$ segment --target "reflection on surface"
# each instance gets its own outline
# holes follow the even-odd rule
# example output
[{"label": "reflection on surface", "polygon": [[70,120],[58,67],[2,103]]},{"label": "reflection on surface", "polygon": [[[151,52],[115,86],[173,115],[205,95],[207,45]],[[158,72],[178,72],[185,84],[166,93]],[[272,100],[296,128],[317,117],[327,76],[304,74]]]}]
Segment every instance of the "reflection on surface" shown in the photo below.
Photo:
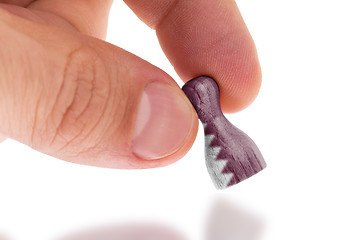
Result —
[{"label": "reflection on surface", "polygon": [[[208,240],[261,240],[261,235],[264,225],[262,220],[254,214],[235,203],[225,197],[219,197],[214,200],[205,226],[205,235],[199,239]],[[87,230],[56,240],[190,240],[185,238],[172,228],[157,224],[134,223],[132,224],[121,224],[104,227],[92,230]],[[202,229],[197,229],[198,232],[202,232]],[[192,240],[198,240],[196,239],[189,239]]]},{"label": "reflection on surface", "polygon": [[2,234],[0,232],[0,240],[10,240],[10,239],[6,237]]},{"label": "reflection on surface", "polygon": [[127,225],[122,225],[97,229],[79,233],[58,240],[187,240],[172,229],[164,226],[149,224],[125,224]]},{"label": "reflection on surface", "polygon": [[237,205],[230,201],[225,198],[219,197],[221,198],[217,198],[209,216],[207,226],[205,240],[260,240],[263,227],[263,223],[259,218],[245,210],[241,208]]}]

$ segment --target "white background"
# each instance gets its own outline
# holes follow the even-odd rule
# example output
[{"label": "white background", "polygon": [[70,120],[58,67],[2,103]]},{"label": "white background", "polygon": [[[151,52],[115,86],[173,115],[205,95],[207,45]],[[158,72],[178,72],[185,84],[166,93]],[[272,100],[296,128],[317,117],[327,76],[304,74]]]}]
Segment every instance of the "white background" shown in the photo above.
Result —
[{"label": "white background", "polygon": [[[221,191],[215,190],[205,169],[203,132],[201,125],[195,144],[188,154],[177,163],[165,168],[139,171],[115,170],[76,165],[45,156],[11,140],[7,140],[0,145],[0,239],[19,240],[32,240],[61,239],[73,236],[72,240],[85,240],[86,231],[119,233],[123,227],[133,229],[143,223],[148,223],[149,228],[164,228],[191,240],[255,240],[320,239],[341,240],[341,170],[340,143],[341,129],[340,124],[341,82],[341,16],[338,1],[290,0],[239,0],[238,4],[257,46],[263,73],[263,85],[258,97],[248,109],[228,117],[236,125],[251,136],[262,151],[268,165],[267,169],[252,178],[229,189]],[[164,70],[182,84],[160,49],[154,32],[137,19],[121,0],[117,0],[113,5],[109,26],[108,41],[132,52]],[[128,240],[119,237],[110,239]],[[98,235],[92,239],[101,239]]]}]

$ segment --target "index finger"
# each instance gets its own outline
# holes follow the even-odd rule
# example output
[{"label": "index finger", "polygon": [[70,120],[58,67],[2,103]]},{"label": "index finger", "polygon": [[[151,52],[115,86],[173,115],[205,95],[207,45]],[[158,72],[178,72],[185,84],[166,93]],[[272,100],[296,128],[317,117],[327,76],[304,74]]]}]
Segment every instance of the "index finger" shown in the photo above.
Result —
[{"label": "index finger", "polygon": [[256,50],[254,43],[234,0],[217,0],[213,1],[201,0],[124,0],[128,5],[137,15],[142,20],[151,27],[155,29],[161,45],[165,53],[179,75],[185,82],[200,75],[208,75],[214,78],[218,83],[220,87],[222,108],[224,112],[236,112],[246,107],[254,100],[258,93],[261,82],[261,72]]}]

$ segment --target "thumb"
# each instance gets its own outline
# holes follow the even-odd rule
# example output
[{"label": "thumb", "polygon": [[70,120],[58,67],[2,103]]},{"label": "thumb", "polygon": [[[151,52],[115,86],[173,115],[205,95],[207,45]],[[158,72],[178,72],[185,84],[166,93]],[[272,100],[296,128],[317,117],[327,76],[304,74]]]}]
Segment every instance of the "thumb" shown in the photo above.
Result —
[{"label": "thumb", "polygon": [[167,74],[126,51],[97,39],[86,36],[79,33],[50,27],[36,22],[32,22],[4,12],[0,14],[0,37],[3,47],[0,52],[0,132],[37,150],[55,157],[77,163],[116,168],[146,168],[166,165],[182,157],[188,150],[194,141],[197,125],[196,115],[190,103],[177,85]]}]

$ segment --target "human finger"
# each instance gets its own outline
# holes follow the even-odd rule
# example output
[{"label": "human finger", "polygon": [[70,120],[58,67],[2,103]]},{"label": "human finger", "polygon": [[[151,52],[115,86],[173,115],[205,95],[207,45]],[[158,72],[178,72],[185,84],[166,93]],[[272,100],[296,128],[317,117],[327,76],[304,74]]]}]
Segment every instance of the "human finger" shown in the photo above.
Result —
[{"label": "human finger", "polygon": [[[0,3],[7,3],[1,5],[19,16],[36,18],[33,14],[38,15],[46,22],[50,22],[61,27],[72,27],[80,32],[97,38],[104,39],[106,35],[108,17],[113,0],[34,0],[0,0]],[[60,21],[61,18],[65,21]]]},{"label": "human finger", "polygon": [[0,9],[0,38],[2,45],[7,47],[0,49],[0,130],[5,136],[19,141],[39,151],[58,158],[77,163],[116,168],[147,168],[167,165],[181,158],[189,149],[194,141],[198,124],[196,116],[188,100],[176,83],[166,73],[137,57],[121,49],[103,41],[78,33],[27,20]]},{"label": "human finger", "polygon": [[234,0],[218,0],[214,1],[200,0],[193,1],[183,0],[124,0],[128,5],[137,15],[141,19],[151,27],[155,29],[161,45],[165,53],[179,75],[185,82],[195,77],[202,75],[208,75],[214,78],[218,83],[220,87],[222,108],[224,112],[236,112],[246,107],[254,100],[258,93],[261,82],[261,72],[256,50],[254,43]]}]

